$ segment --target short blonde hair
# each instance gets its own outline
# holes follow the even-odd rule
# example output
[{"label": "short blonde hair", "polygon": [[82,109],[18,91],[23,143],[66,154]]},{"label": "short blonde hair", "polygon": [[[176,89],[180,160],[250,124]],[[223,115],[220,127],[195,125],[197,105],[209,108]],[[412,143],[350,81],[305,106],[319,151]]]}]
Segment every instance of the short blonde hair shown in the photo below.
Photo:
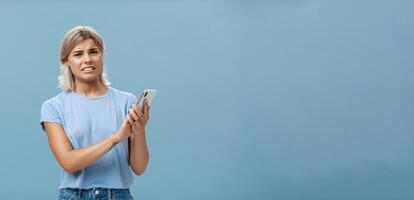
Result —
[{"label": "short blonde hair", "polygon": [[[61,73],[58,77],[59,83],[59,88],[66,92],[75,91],[75,83],[74,76],[71,71],[71,70],[66,64],[68,58],[71,52],[76,45],[83,41],[87,39],[92,39],[95,43],[100,51],[104,54],[104,50],[105,50],[103,41],[101,37],[96,30],[89,26],[76,26],[67,32],[64,37],[62,41],[60,51]],[[104,65],[103,64],[99,79],[103,85],[109,86],[110,82],[108,79]]]}]

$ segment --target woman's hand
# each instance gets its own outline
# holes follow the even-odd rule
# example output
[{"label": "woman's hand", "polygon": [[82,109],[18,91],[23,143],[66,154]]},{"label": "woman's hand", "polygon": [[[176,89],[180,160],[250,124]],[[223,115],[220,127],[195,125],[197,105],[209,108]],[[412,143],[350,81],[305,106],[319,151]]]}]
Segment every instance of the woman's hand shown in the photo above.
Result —
[{"label": "woman's hand", "polygon": [[129,126],[130,124],[132,128],[132,132],[135,134],[140,133],[145,133],[145,128],[147,123],[149,119],[149,108],[147,99],[145,99],[144,102],[144,109],[143,113],[139,110],[137,106],[134,104],[130,110],[127,118],[128,120]]},{"label": "woman's hand", "polygon": [[132,130],[130,124],[129,124],[127,119],[125,119],[118,130],[117,130],[115,135],[117,138],[116,144],[117,143],[125,139],[126,139],[132,135]]}]

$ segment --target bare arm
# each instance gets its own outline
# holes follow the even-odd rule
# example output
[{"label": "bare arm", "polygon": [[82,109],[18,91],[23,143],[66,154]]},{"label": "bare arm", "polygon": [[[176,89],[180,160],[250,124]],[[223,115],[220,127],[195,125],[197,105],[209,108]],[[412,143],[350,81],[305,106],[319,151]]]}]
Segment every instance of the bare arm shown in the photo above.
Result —
[{"label": "bare arm", "polygon": [[144,173],[149,160],[149,154],[146,142],[145,130],[143,133],[135,133],[129,138],[130,146],[130,156],[129,161],[130,159],[131,168],[134,173],[139,176],[143,174]]},{"label": "bare arm", "polygon": [[138,176],[143,174],[148,164],[149,158],[149,154],[147,145],[146,141],[146,137],[145,126],[149,119],[149,109],[147,101],[144,101],[144,113],[140,112],[136,105],[134,105],[127,118],[128,122],[132,127],[133,134],[129,139],[129,144],[130,156],[129,158],[132,170]]},{"label": "bare arm", "polygon": [[44,123],[45,129],[47,134],[50,147],[60,165],[69,173],[74,173],[90,165],[98,160],[109,151],[118,143],[124,139],[128,138],[131,134],[130,129],[125,119],[120,129],[118,129],[116,133],[111,135],[110,136],[95,144],[85,147],[77,149],[73,149],[71,144],[65,133],[62,125],[57,123]]}]

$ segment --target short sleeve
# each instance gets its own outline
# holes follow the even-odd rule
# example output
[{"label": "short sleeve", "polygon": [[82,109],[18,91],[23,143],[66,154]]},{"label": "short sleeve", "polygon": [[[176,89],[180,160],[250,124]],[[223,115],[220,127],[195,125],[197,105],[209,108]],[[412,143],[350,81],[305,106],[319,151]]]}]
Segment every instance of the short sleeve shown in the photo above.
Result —
[{"label": "short sleeve", "polygon": [[132,105],[137,103],[138,101],[137,97],[133,94],[131,94],[130,101],[130,107],[132,107]]},{"label": "short sleeve", "polygon": [[130,92],[127,99],[125,110],[125,113],[128,114],[130,107],[131,109],[133,105],[138,101],[136,96],[134,94],[130,94]]},{"label": "short sleeve", "polygon": [[62,122],[61,116],[57,107],[57,105],[54,105],[50,100],[43,103],[43,104],[41,108],[41,113],[40,124],[43,130],[44,131],[45,131],[44,126],[44,122],[55,122],[60,124],[64,124]]}]

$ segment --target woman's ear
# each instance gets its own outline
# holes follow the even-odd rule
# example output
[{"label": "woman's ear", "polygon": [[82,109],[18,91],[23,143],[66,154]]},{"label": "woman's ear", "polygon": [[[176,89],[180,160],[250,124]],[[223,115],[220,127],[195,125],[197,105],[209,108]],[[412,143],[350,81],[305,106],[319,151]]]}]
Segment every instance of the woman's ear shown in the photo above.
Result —
[{"label": "woman's ear", "polygon": [[69,69],[71,72],[71,65],[70,67],[66,61],[63,65]]}]

